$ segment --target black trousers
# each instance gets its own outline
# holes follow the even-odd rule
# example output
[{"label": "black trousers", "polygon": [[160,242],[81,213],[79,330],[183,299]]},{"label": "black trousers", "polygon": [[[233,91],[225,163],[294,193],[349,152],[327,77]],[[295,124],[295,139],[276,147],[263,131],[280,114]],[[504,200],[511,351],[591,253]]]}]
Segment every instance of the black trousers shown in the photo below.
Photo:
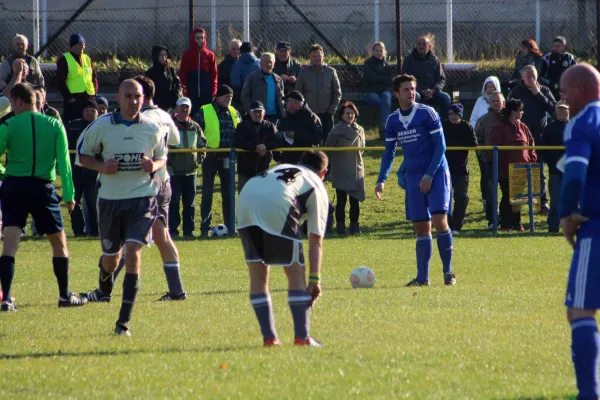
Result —
[{"label": "black trousers", "polygon": [[499,183],[501,190],[502,194],[502,198],[500,204],[500,229],[519,229],[521,222],[521,216],[520,212],[514,212],[510,203],[509,186],[509,178],[503,178],[499,179]]},{"label": "black trousers", "polygon": [[360,202],[356,199],[351,196],[345,191],[336,189],[336,197],[337,199],[335,212],[337,228],[338,232],[345,232],[345,208],[347,203],[348,197],[350,200],[350,227],[357,227],[359,219],[360,211]]},{"label": "black trousers", "polygon": [[317,114],[317,115],[321,121],[323,132],[323,143],[325,143],[327,138],[329,134],[333,128],[334,124],[334,119],[333,114],[325,113],[321,113],[323,114]]},{"label": "black trousers", "polygon": [[488,220],[488,225],[493,223],[493,214],[492,179],[493,173],[492,169],[493,167],[492,163],[487,162],[483,162],[478,158],[480,169],[480,189],[482,197],[484,204],[484,209],[487,222]]},{"label": "black trousers", "polygon": [[454,208],[452,213],[449,217],[449,223],[451,231],[460,231],[463,227],[467,206],[469,202],[468,190],[469,182],[469,175],[462,176],[452,176],[452,189],[454,201]]},{"label": "black trousers", "polygon": [[[197,178],[196,174],[191,175],[173,175],[170,177],[171,183],[171,200],[169,206],[169,229],[172,236],[177,236],[179,233],[179,227],[183,218],[183,235],[192,235],[195,228],[195,209],[196,211],[195,201]],[[180,214],[180,201],[182,204],[182,217]]]},{"label": "black trousers", "polygon": [[[98,236],[97,194],[97,185],[96,180],[91,179],[89,180],[74,181],[75,197],[75,207],[71,214],[71,222],[73,233],[78,236],[84,234],[86,225],[91,236]],[[87,213],[84,213],[81,204],[81,198],[85,198]]]},{"label": "black trousers", "polygon": [[220,189],[222,200],[222,207],[224,222],[230,232],[233,232],[234,226],[234,222],[231,217],[230,202],[230,187],[231,183],[228,158],[219,158],[208,155],[202,164],[202,185],[201,208],[201,231],[203,234],[209,231],[212,226],[212,206],[214,190],[215,178],[218,173],[220,181]]}]

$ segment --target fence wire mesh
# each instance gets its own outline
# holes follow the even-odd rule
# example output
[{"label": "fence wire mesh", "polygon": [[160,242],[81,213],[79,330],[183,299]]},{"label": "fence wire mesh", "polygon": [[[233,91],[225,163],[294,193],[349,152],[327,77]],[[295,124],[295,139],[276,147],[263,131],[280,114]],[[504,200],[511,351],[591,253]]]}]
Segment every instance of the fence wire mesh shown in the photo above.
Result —
[{"label": "fence wire mesh", "polygon": [[[470,63],[487,74],[510,71],[514,64],[515,50],[522,39],[537,37],[536,18],[539,22],[540,47],[543,53],[549,51],[553,36],[562,35],[568,39],[569,49],[580,60],[594,61],[596,54],[596,0],[400,0],[401,56],[409,54],[418,36],[427,33],[435,34],[435,52],[443,61],[447,61],[448,32],[452,35],[453,63]],[[344,66],[341,55],[353,65],[361,65],[376,38],[385,42],[392,62],[397,59],[396,11],[394,0],[295,0],[251,0],[249,11],[250,39],[260,52],[271,51],[279,40],[292,42],[294,55],[306,63],[309,44],[320,43],[325,47],[327,63]],[[80,33],[87,39],[87,51],[99,66],[99,70],[117,74],[123,70],[142,70],[149,65],[152,45],[159,44],[169,47],[174,60],[178,60],[189,45],[189,0],[94,0],[44,51],[44,58],[50,62],[68,50],[68,38],[71,33]],[[208,32],[208,44],[220,58],[226,53],[230,39],[243,37],[243,10],[241,0],[219,0],[213,9],[209,0],[196,0],[194,10],[196,26],[203,26]],[[10,42],[15,33],[25,34],[33,45],[35,15],[31,1],[5,0],[0,5],[0,55],[5,56],[11,53]],[[86,0],[56,0],[49,3],[48,11],[40,13],[41,26],[46,28],[47,37],[52,37]],[[360,84],[359,67],[340,67],[340,78],[348,84]],[[473,79],[473,72],[469,69],[458,69],[455,73],[457,79]],[[452,23],[449,31],[450,14]]]}]

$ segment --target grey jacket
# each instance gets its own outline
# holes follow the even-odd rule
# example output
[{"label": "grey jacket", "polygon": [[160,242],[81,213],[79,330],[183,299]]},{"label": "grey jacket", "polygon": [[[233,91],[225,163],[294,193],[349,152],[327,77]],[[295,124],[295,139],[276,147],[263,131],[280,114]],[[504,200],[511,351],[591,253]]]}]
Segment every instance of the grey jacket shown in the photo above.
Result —
[{"label": "grey jacket", "polygon": [[[26,81],[36,88],[43,88],[45,85],[44,78],[42,74],[40,65],[36,58],[27,54],[25,57],[29,68],[29,72],[26,78]],[[16,58],[13,54],[10,56],[5,58],[0,65],[0,90],[4,89],[10,82],[13,76],[13,72],[12,65]]]},{"label": "grey jacket", "polygon": [[302,69],[297,78],[295,88],[304,95],[306,102],[314,113],[319,114],[327,113],[334,114],[341,100],[342,95],[340,82],[335,69],[326,65],[319,67],[315,67],[311,65]]},{"label": "grey jacket", "polygon": [[[262,70],[258,70],[248,75],[244,83],[241,94],[241,98],[245,110],[249,113],[252,102],[259,101],[263,103],[265,107],[268,107],[267,102],[267,95],[268,85]],[[285,113],[283,105],[284,87],[283,81],[279,75],[273,73],[272,75],[275,80],[276,90],[276,104],[278,112],[278,116],[281,118],[285,116]]]}]

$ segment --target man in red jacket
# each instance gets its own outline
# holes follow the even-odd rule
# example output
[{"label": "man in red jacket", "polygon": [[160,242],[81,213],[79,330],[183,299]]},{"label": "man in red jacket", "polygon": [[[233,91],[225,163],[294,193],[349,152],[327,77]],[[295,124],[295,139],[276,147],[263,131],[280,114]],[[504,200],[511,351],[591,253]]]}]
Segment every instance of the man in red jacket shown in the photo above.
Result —
[{"label": "man in red jacket", "polygon": [[191,32],[190,47],[183,55],[180,66],[179,75],[183,89],[183,95],[191,99],[192,105],[191,115],[195,115],[199,110],[202,105],[209,104],[216,94],[218,77],[217,67],[215,54],[206,48],[206,31],[202,28],[196,28]]}]

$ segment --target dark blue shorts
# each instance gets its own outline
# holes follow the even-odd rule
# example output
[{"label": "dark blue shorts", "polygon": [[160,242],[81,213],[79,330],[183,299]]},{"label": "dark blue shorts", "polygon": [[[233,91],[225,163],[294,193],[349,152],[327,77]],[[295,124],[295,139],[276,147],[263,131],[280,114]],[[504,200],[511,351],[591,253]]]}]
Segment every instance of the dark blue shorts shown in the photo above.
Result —
[{"label": "dark blue shorts", "polygon": [[565,303],[566,307],[581,309],[600,309],[600,236],[578,235],[569,273]]},{"label": "dark blue shorts", "polygon": [[30,214],[34,220],[36,229],[38,233],[48,235],[60,232],[64,229],[62,217],[59,204],[61,200],[57,194],[54,185],[50,182],[36,178],[24,177],[16,177],[8,176],[1,186],[0,193],[2,216],[2,222],[4,227],[15,226],[21,228],[25,228],[28,215]]},{"label": "dark blue shorts", "polygon": [[424,175],[406,175],[406,182],[405,198],[406,208],[406,216],[409,221],[426,221],[430,220],[432,214],[448,214],[451,199],[450,195],[451,189],[451,182],[449,170],[438,169],[434,176],[429,193],[425,194],[420,191],[420,181]]}]

